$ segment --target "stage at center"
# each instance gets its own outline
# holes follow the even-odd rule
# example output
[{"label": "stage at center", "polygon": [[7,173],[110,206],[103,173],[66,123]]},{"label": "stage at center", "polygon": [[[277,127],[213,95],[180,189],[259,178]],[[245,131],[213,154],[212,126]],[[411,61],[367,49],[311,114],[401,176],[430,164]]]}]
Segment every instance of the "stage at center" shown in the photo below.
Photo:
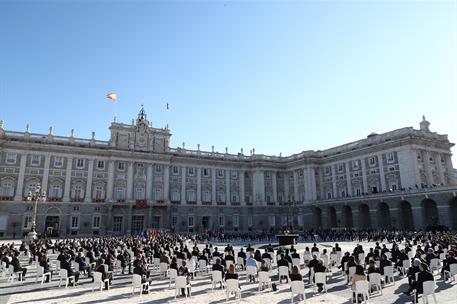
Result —
[{"label": "stage at center", "polygon": [[276,236],[277,240],[278,238],[279,246],[293,245],[296,244],[296,240],[300,237],[299,236],[298,234],[280,234]]}]

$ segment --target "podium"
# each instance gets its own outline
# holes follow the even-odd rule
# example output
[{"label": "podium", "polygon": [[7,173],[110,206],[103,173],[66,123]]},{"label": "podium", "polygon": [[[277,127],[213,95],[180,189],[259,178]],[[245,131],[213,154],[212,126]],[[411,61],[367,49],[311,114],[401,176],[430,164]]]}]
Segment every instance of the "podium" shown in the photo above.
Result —
[{"label": "podium", "polygon": [[299,236],[298,234],[278,234],[280,235],[276,235],[277,240],[278,238],[279,246],[294,245],[296,244],[296,240],[300,237]]}]

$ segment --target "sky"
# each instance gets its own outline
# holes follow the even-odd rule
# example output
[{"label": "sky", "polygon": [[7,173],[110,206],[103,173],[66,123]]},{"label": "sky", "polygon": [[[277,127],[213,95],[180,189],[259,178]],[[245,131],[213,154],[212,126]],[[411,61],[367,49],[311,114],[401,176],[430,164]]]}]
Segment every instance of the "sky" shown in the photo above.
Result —
[{"label": "sky", "polygon": [[[430,122],[432,131],[449,135],[450,142],[457,142],[457,1],[451,1],[263,1],[195,1],[10,1],[0,0],[0,116],[8,130],[23,131],[29,122],[32,132],[47,133],[49,126],[53,126],[54,134],[68,136],[73,127],[77,137],[89,138],[94,130],[98,139],[107,140],[115,106],[104,96],[111,91],[118,94],[116,109],[117,121],[130,123],[143,104],[153,127],[163,127],[168,123],[172,132],[171,147],[181,146],[184,141],[187,148],[209,150],[214,144],[216,151],[238,153],[242,147],[246,155],[254,147],[257,154],[288,155],[307,150],[321,150],[364,138],[371,132],[381,133],[404,127],[418,128],[423,114]],[[457,168],[457,155],[453,156],[453,164]]]}]

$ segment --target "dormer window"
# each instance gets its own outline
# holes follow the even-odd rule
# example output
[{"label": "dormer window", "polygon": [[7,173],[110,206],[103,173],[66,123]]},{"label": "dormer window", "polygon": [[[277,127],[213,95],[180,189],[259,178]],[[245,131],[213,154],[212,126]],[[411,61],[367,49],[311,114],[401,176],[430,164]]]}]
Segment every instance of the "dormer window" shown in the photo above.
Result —
[{"label": "dormer window", "polygon": [[102,170],[105,168],[105,162],[102,160],[98,160],[97,163],[97,169]]},{"label": "dormer window", "polygon": [[39,166],[41,161],[41,156],[39,155],[31,155],[31,165],[34,166]]}]

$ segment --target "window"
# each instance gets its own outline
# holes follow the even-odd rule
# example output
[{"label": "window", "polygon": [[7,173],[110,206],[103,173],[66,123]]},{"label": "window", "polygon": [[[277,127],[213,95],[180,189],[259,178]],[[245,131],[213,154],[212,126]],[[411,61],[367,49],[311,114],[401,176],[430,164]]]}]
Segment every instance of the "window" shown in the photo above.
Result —
[{"label": "window", "polygon": [[238,228],[239,226],[239,216],[237,215],[233,215],[232,219],[233,225],[233,227]]},{"label": "window", "polygon": [[224,170],[220,169],[218,169],[217,172],[219,178],[223,178],[224,176]]},{"label": "window", "polygon": [[209,169],[205,168],[203,170],[203,176],[205,177],[209,177]]},{"label": "window", "polygon": [[268,219],[269,223],[270,228],[271,227],[274,227],[276,225],[275,220],[275,215],[269,215]]},{"label": "window", "polygon": [[84,159],[77,159],[76,162],[76,167],[80,169],[84,168],[85,163]]},{"label": "window", "polygon": [[362,189],[358,188],[356,190],[356,195],[359,196],[361,195],[361,190]]},{"label": "window", "polygon": [[95,191],[95,199],[103,199],[104,197],[104,190],[103,186],[96,186]]},{"label": "window", "polygon": [[195,173],[194,168],[188,168],[188,175],[190,176],[194,176]]},{"label": "window", "polygon": [[179,168],[177,166],[173,166],[172,169],[172,173],[175,175],[179,174]]},{"label": "window", "polygon": [[377,171],[376,170],[372,170],[371,169],[370,174],[377,174]]},{"label": "window", "polygon": [[125,199],[125,188],[123,187],[116,187],[115,196],[116,199],[119,200]]},{"label": "window", "polygon": [[7,180],[2,183],[2,187],[0,192],[2,197],[3,196],[8,197],[13,196],[13,185],[11,181]]},{"label": "window", "polygon": [[267,194],[266,197],[266,202],[269,203],[270,203],[271,199],[270,195]]},{"label": "window", "polygon": [[391,168],[390,166],[388,170],[391,171],[395,171],[395,167],[391,166]]},{"label": "window", "polygon": [[187,200],[193,202],[197,201],[196,200],[196,192],[194,190],[191,190],[187,191]]},{"label": "window", "polygon": [[397,189],[397,185],[396,184],[392,184],[390,188],[391,191],[396,191]]},{"label": "window", "polygon": [[194,227],[194,216],[188,216],[188,227]]},{"label": "window", "polygon": [[231,171],[231,178],[234,179],[238,179],[238,172],[236,171]]},{"label": "window", "polygon": [[11,164],[15,164],[16,162],[17,154],[15,153],[7,153],[6,156],[6,163]]},{"label": "window", "polygon": [[144,188],[142,187],[136,187],[135,192],[135,199],[138,200],[144,200],[145,198]]},{"label": "window", "polygon": [[154,196],[155,200],[163,200],[162,190],[160,189],[155,189],[155,198]]},{"label": "window", "polygon": [[114,216],[113,219],[113,232],[117,233],[121,233],[123,228],[122,229],[123,223],[123,217],[121,216]]},{"label": "window", "polygon": [[232,199],[231,202],[238,202],[238,196],[236,195],[232,195]]},{"label": "window", "polygon": [[132,232],[134,233],[138,233],[143,231],[144,216],[142,215],[133,215],[132,218]]},{"label": "window", "polygon": [[304,173],[303,170],[299,170],[299,176],[302,177],[303,177]]},{"label": "window", "polygon": [[224,227],[225,222],[225,218],[224,215],[219,215],[218,217],[218,221],[219,227]]},{"label": "window", "polygon": [[154,229],[159,229],[160,227],[160,216],[154,216],[152,217],[152,221],[151,228]]},{"label": "window", "polygon": [[97,160],[97,169],[103,170],[105,167],[105,162],[103,160],[99,160],[98,162]]},{"label": "window", "polygon": [[100,216],[96,215],[98,216],[94,216],[93,219],[92,228],[95,229],[99,229],[100,227],[100,220],[101,220]]},{"label": "window", "polygon": [[375,157],[370,157],[369,160],[369,164],[371,165],[375,165],[376,162]]},{"label": "window", "polygon": [[171,197],[171,201],[176,202],[180,201],[180,192],[178,190],[174,189],[173,191],[172,189]]},{"label": "window", "polygon": [[61,157],[55,157],[54,160],[54,167],[62,167],[63,165],[63,158]]},{"label": "window", "polygon": [[389,162],[393,162],[394,160],[394,154],[393,152],[389,152],[388,154],[387,152],[387,161]]},{"label": "window", "polygon": [[327,194],[327,199],[331,199],[332,197],[332,195],[329,191]]},{"label": "window", "polygon": [[39,166],[41,161],[41,156],[37,155],[31,155],[31,166]]},{"label": "window", "polygon": [[270,178],[270,173],[271,172],[267,171],[265,173],[265,178]]},{"label": "window", "polygon": [[203,194],[203,201],[206,202],[210,202],[211,200],[211,195],[210,191],[204,191]]},{"label": "window", "polygon": [[172,216],[172,227],[176,227],[178,219],[178,217],[176,216]]},{"label": "window", "polygon": [[225,202],[225,193],[223,192],[218,192],[216,198],[217,202]]},{"label": "window", "polygon": [[282,225],[284,226],[288,225],[288,217],[287,215],[283,215],[282,218]]},{"label": "window", "polygon": [[155,172],[157,173],[161,173],[162,171],[162,166],[158,164],[156,164],[155,167]]},{"label": "window", "polygon": [[79,217],[77,216],[72,216],[71,219],[71,228],[74,229],[78,229],[79,227]]},{"label": "window", "polygon": [[25,217],[24,215],[23,222],[23,228],[24,230],[28,230],[31,229],[32,225],[32,216],[30,215],[26,215]]},{"label": "window", "polygon": [[357,160],[355,161],[353,161],[352,164],[353,169],[356,170],[359,168],[359,164]]},{"label": "window", "polygon": [[28,192],[30,192],[35,193],[35,192],[37,188],[37,182],[33,181],[32,181],[28,183],[27,188],[26,194],[28,194]]},{"label": "window", "polygon": [[340,164],[338,166],[338,172],[341,172],[339,173],[343,172],[343,166],[344,165]]},{"label": "window", "polygon": [[74,212],[79,211],[79,206],[74,206],[73,209],[73,211],[76,211]]},{"label": "window", "polygon": [[53,185],[51,189],[51,196],[49,197],[54,198],[60,198],[61,194],[61,189],[60,185]]},{"label": "window", "polygon": [[123,162],[118,162],[118,171],[125,171],[125,163]]},{"label": "window", "polygon": [[325,174],[330,174],[330,167],[326,167],[325,170]]},{"label": "window", "polygon": [[252,227],[253,225],[253,219],[252,215],[248,215],[247,220],[247,225],[248,227]]},{"label": "window", "polygon": [[421,155],[419,151],[417,154],[417,158],[420,162],[421,158]]},{"label": "window", "polygon": [[299,215],[297,216],[298,226],[303,226],[304,224],[304,220],[302,215]]}]

